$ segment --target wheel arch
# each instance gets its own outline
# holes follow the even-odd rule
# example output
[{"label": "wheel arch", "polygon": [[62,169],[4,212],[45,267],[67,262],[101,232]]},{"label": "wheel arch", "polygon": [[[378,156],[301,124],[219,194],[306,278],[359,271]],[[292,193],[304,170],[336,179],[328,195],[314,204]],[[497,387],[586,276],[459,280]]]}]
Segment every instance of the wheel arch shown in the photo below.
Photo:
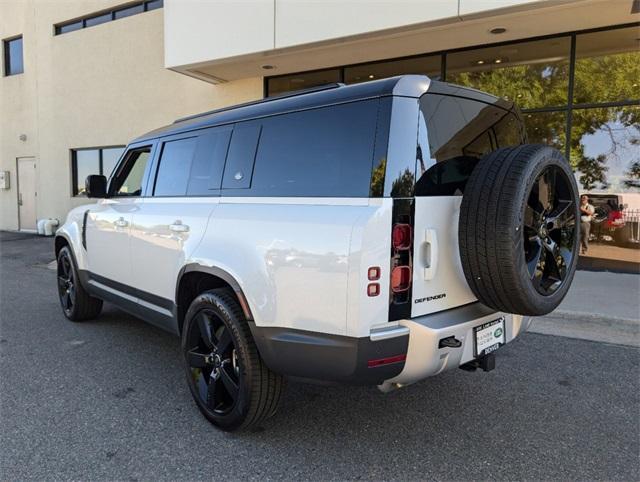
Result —
[{"label": "wheel arch", "polygon": [[180,271],[177,278],[175,297],[177,322],[179,332],[182,332],[182,327],[184,322],[184,318],[191,302],[199,294],[209,289],[224,288],[229,288],[234,294],[240,306],[247,321],[253,321],[253,316],[246,298],[239,284],[233,275],[222,269],[214,266],[206,266],[195,263],[191,263],[184,266]]}]

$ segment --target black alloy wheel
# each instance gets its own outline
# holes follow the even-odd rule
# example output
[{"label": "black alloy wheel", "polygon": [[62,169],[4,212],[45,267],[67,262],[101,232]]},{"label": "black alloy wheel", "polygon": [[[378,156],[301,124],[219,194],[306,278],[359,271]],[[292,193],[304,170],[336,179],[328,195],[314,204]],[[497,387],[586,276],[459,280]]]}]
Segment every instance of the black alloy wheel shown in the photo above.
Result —
[{"label": "black alloy wheel", "polygon": [[182,333],[182,344],[188,385],[197,406],[206,419],[219,428],[226,431],[246,429],[261,423],[276,413],[284,386],[283,377],[271,371],[264,363],[259,354],[246,317],[233,291],[225,288],[204,291],[192,301],[185,315]]},{"label": "black alloy wheel", "polygon": [[572,264],[575,243],[577,242],[575,203],[570,182],[563,170],[551,165],[543,170],[532,185],[525,208],[523,228],[525,259],[532,284],[539,293],[545,296],[551,295],[559,289],[567,279],[568,269]]},{"label": "black alloy wheel", "polygon": [[190,324],[187,336],[187,350],[185,356],[191,376],[191,381],[201,402],[217,415],[225,415],[231,412],[237,402],[242,375],[236,350],[230,331],[213,309],[203,308],[196,314],[194,322]]},{"label": "black alloy wheel", "polygon": [[65,313],[68,317],[72,315],[76,301],[76,282],[72,262],[68,253],[65,251],[58,257],[57,268],[58,291],[60,302]]}]

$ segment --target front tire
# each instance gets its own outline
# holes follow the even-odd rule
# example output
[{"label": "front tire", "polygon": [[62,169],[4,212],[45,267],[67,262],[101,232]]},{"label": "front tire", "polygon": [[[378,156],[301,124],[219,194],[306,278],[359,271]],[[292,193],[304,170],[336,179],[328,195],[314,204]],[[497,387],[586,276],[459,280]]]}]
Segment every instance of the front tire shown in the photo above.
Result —
[{"label": "front tire", "polygon": [[66,246],[59,251],[57,259],[57,277],[59,298],[64,315],[70,320],[76,322],[97,318],[102,310],[103,301],[93,297],[85,290],[80,281],[74,259],[68,246]]},{"label": "front tire", "polygon": [[198,296],[191,304],[186,315],[182,335],[182,345],[188,385],[195,402],[202,413],[212,424],[225,431],[246,429],[259,424],[276,412],[285,382],[282,377],[272,372],[261,359],[242,311],[234,296],[227,290],[218,289],[205,292]]}]

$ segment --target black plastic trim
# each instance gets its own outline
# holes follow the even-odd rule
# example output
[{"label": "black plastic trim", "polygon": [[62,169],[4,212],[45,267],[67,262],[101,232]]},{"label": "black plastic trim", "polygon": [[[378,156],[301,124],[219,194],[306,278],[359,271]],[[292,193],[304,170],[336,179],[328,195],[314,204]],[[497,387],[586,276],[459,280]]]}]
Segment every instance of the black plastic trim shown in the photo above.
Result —
[{"label": "black plastic trim", "polygon": [[252,321],[249,325],[260,355],[271,370],[282,375],[310,380],[346,383],[360,385],[377,385],[398,375],[404,369],[405,361],[369,368],[368,361],[407,354],[409,339],[409,334],[378,341],[372,341],[367,337],[359,338],[286,328],[258,327]]}]

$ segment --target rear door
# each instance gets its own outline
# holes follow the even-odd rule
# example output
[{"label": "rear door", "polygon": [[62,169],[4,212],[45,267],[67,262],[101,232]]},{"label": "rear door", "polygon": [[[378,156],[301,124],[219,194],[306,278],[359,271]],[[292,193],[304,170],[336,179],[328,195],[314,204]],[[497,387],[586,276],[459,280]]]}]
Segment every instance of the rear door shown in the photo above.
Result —
[{"label": "rear door", "polygon": [[522,125],[518,116],[514,112],[496,105],[456,96],[433,94],[426,94],[420,100],[417,166],[416,170],[412,302],[412,316],[420,316],[477,301],[467,284],[462,268],[458,244],[458,224],[462,197],[467,179],[481,157],[499,147],[520,144],[525,140]]}]

